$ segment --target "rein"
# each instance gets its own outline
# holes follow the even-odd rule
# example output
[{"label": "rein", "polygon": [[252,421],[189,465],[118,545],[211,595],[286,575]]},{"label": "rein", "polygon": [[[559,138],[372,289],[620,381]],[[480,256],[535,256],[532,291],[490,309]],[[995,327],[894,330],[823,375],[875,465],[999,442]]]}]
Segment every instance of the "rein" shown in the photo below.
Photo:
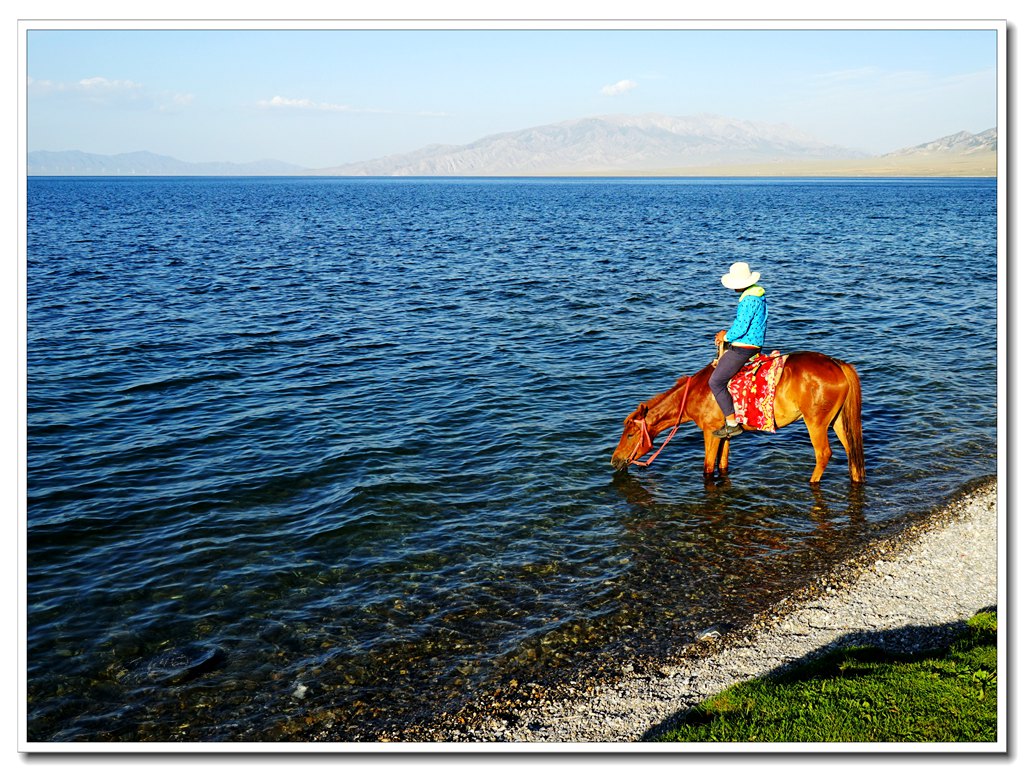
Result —
[{"label": "rein", "polygon": [[[692,378],[688,376],[679,406],[679,410],[674,427],[657,451],[645,462],[632,458],[629,463],[635,465],[643,467],[649,467],[676,433],[681,423],[686,401]],[[650,445],[654,446],[645,417],[640,419],[634,419],[634,423],[639,424],[641,428],[641,436],[631,456],[635,454],[645,441]]]}]

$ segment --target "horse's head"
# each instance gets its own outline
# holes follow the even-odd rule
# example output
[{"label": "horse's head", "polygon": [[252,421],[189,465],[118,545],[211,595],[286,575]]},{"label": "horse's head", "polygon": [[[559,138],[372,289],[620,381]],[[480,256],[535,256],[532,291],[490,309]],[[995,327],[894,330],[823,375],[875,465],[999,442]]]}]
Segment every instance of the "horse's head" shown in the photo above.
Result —
[{"label": "horse's head", "polygon": [[620,470],[647,454],[653,448],[653,442],[646,420],[649,408],[646,404],[642,403],[624,421],[624,429],[618,445],[612,455],[611,464],[616,470]]},{"label": "horse's head", "polygon": [[[624,421],[623,433],[611,459],[611,463],[618,471],[631,464],[648,467],[665,447],[684,420],[694,420],[686,415],[687,396],[690,392],[692,377],[682,376],[671,390],[655,397],[651,401],[655,408],[655,415],[650,414],[650,406],[646,403],[642,403]],[[659,449],[646,461],[640,461],[653,447],[653,437],[669,426],[674,427]]]}]

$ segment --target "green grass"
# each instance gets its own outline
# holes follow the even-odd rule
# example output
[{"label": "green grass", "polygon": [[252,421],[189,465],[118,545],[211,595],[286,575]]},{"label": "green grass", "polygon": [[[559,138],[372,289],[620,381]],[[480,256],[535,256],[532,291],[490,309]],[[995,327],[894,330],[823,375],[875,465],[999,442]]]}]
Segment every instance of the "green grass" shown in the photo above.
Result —
[{"label": "green grass", "polygon": [[985,611],[968,621],[968,630],[948,650],[903,656],[868,647],[841,649],[778,676],[740,683],[694,707],[683,716],[681,726],[651,740],[665,742],[996,742],[997,719],[996,663],[997,614]]}]

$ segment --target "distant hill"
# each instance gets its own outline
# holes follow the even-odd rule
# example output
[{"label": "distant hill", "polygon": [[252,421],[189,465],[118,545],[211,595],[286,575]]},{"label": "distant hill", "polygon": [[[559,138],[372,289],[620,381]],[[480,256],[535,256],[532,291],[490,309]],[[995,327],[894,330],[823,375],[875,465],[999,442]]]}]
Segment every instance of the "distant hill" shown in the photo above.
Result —
[{"label": "distant hill", "polygon": [[654,171],[674,167],[865,157],[865,153],[821,142],[791,127],[738,120],[714,115],[679,117],[650,114],[641,116],[617,115],[580,119],[488,136],[466,145],[432,145],[413,152],[310,172],[323,175],[384,176],[564,175]]},{"label": "distant hill", "polygon": [[413,152],[330,168],[313,170],[274,160],[245,163],[190,163],[148,152],[102,155],[73,151],[34,151],[28,154],[29,175],[254,176],[291,175],[349,176],[624,176],[995,176],[998,142],[996,128],[976,134],[962,132],[878,156],[824,143],[792,128],[706,115],[680,118],[658,115],[629,116],[621,115],[570,121],[488,136],[466,145],[432,145]]},{"label": "distant hill", "polygon": [[881,157],[886,158],[900,156],[927,156],[939,154],[954,154],[967,155],[996,152],[998,145],[996,127],[977,134],[962,131],[933,141],[887,153]]},{"label": "distant hill", "polygon": [[996,128],[975,134],[964,131],[935,140],[881,155],[853,158],[811,159],[700,166],[666,167],[655,172],[646,172],[652,176],[782,177],[995,177],[998,171],[998,144]]},{"label": "distant hill", "polygon": [[144,151],[112,155],[104,155],[73,151],[31,151],[27,158],[28,175],[49,176],[79,175],[84,176],[193,176],[285,175],[304,173],[303,167],[274,160],[266,160],[240,164],[227,162],[192,163]]}]

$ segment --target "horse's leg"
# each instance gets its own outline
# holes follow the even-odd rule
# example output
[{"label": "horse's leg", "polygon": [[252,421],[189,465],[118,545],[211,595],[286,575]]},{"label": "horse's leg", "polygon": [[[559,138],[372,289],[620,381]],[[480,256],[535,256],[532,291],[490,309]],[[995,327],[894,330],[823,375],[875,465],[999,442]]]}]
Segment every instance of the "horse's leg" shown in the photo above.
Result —
[{"label": "horse's leg", "polygon": [[813,484],[818,484],[828,464],[832,454],[828,436],[828,420],[819,420],[812,416],[805,415],[804,417],[815,453],[816,465],[810,481]]},{"label": "horse's leg", "polygon": [[707,479],[714,476],[719,448],[722,441],[720,438],[714,436],[712,427],[703,431],[705,449],[704,468],[704,475]]},{"label": "horse's leg", "polygon": [[850,449],[849,440],[845,424],[843,418],[842,411],[839,412],[833,425],[833,428],[845,451],[848,457],[850,456]]},{"label": "horse's leg", "polygon": [[837,416],[833,428],[843,446],[850,464],[851,474],[851,478],[853,482],[863,482],[863,474],[857,470],[852,454],[850,431],[845,423],[842,409]]},{"label": "horse's leg", "polygon": [[724,478],[728,473],[728,467],[729,463],[728,459],[729,455],[730,443],[729,439],[721,440],[721,454],[719,464],[719,469],[720,473]]}]

